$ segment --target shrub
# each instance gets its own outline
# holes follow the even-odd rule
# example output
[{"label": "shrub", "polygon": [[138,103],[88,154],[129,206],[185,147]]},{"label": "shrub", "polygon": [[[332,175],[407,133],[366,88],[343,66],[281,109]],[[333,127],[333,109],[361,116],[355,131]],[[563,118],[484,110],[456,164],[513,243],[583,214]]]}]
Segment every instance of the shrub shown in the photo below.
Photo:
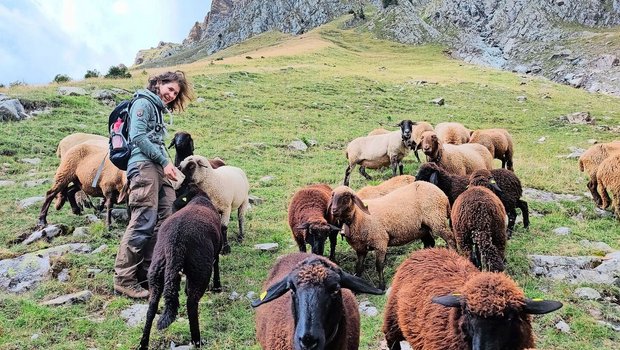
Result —
[{"label": "shrub", "polygon": [[62,83],[71,81],[71,79],[68,75],[62,74],[58,74],[54,77],[53,82],[60,83]]},{"label": "shrub", "polygon": [[98,70],[94,69],[92,70],[87,70],[87,71],[84,77],[85,79],[92,78],[98,78],[100,76],[100,72]]},{"label": "shrub", "polygon": [[11,82],[9,85],[10,88],[21,86],[26,86],[27,84],[23,81],[16,80],[16,81]]},{"label": "shrub", "polygon": [[125,65],[121,64],[117,65],[119,66],[111,66],[109,69],[108,74],[105,75],[105,78],[114,78],[112,79],[121,78],[131,78],[131,74],[128,71],[128,69]]}]

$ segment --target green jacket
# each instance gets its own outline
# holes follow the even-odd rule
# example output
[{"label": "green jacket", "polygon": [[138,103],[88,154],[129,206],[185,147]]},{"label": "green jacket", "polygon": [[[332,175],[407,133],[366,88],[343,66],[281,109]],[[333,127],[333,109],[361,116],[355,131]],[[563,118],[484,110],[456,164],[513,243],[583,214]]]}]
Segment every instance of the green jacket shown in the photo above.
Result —
[{"label": "green jacket", "polygon": [[150,98],[137,98],[132,104],[130,109],[129,138],[132,145],[134,146],[128,164],[144,161],[151,161],[165,167],[169,162],[164,143],[164,138],[167,132],[163,119],[163,112],[164,106],[159,96],[146,89],[142,89],[137,91],[135,96],[146,96]]}]

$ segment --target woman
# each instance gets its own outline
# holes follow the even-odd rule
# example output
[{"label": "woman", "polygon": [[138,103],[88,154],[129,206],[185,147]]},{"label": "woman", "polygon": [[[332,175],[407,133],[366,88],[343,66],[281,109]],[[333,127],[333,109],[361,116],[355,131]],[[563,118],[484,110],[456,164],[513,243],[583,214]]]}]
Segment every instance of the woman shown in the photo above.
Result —
[{"label": "woman", "polygon": [[171,214],[172,203],[175,199],[175,193],[170,181],[176,181],[174,165],[168,158],[164,143],[166,129],[163,120],[163,109],[182,110],[194,95],[182,71],[164,73],[150,78],[147,88],[136,92],[130,110],[129,139],[134,146],[128,163],[127,176],[129,183],[129,207],[131,211],[131,219],[121,241],[115,263],[114,290],[133,298],[148,298],[149,292],[140,285],[145,281],[160,224]]}]

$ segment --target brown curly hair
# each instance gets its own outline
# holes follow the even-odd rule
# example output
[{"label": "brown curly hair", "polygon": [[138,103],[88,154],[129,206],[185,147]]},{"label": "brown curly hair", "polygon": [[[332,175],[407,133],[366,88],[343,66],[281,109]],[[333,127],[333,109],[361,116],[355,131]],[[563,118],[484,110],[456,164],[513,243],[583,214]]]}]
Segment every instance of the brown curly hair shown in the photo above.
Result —
[{"label": "brown curly hair", "polygon": [[194,97],[193,89],[186,78],[184,72],[180,71],[173,72],[169,71],[158,75],[152,76],[148,79],[148,84],[147,89],[156,94],[159,94],[159,89],[158,85],[174,82],[178,83],[179,87],[179,92],[176,98],[166,106],[168,108],[174,111],[184,110],[186,106]]}]

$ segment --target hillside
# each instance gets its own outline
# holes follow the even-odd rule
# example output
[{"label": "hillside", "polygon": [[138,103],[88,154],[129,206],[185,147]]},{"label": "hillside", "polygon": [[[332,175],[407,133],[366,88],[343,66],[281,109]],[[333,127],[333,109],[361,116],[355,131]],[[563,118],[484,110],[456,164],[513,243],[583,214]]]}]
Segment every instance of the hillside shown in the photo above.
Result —
[{"label": "hillside", "polygon": [[[538,349],[590,350],[617,349],[620,333],[615,329],[620,321],[620,290],[617,285],[581,281],[574,285],[566,280],[537,277],[532,272],[528,255],[593,256],[599,259],[609,250],[620,249],[620,223],[607,212],[599,211],[585,194],[587,177],[579,172],[576,158],[565,157],[576,148],[587,149],[593,141],[604,142],[620,139],[620,99],[560,85],[540,76],[517,74],[467,63],[447,55],[443,45],[410,45],[377,39],[373,33],[346,28],[351,15],[345,15],[326,25],[297,36],[270,31],[219,51],[206,59],[160,68],[136,67],[129,80],[90,79],[71,83],[89,92],[82,96],[59,96],[58,85],[4,89],[0,92],[52,110],[23,121],[3,123],[0,152],[0,265],[23,254],[71,243],[85,243],[92,249],[107,246],[97,253],[73,252],[48,261],[53,267],[44,281],[19,294],[4,291],[16,285],[16,271],[0,270],[0,347],[4,349],[134,349],[140,339],[143,323],[127,326],[123,315],[132,305],[144,303],[113,295],[113,262],[125,224],[118,221],[108,232],[100,221],[91,223],[86,215],[72,215],[68,207],[49,211],[48,222],[82,230],[26,245],[14,241],[33,232],[42,202],[20,208],[21,200],[45,195],[58,164],[55,152],[58,141],[71,132],[104,133],[110,108],[89,95],[97,90],[118,88],[132,91],[145,85],[147,75],[167,69],[185,71],[194,85],[198,99],[175,117],[169,133],[183,130],[192,133],[197,154],[222,158],[226,163],[245,169],[251,185],[250,193],[263,201],[253,206],[246,219],[246,239],[243,244],[232,244],[232,253],[220,259],[224,293],[207,293],[200,302],[200,329],[207,349],[260,349],[255,337],[254,316],[247,294],[259,295],[269,268],[279,255],[296,251],[287,222],[287,205],[295,190],[307,184],[324,182],[334,186],[342,183],[346,166],[344,150],[348,142],[382,125],[387,128],[403,119],[431,122],[458,121],[472,129],[498,127],[509,129],[515,141],[515,171],[528,191],[531,225],[528,231],[519,222],[507,250],[507,273],[519,283],[528,297],[561,300],[565,307],[554,313],[533,318]],[[379,311],[377,316],[362,315],[360,350],[380,350],[382,318],[387,297],[360,295],[357,301],[368,301]],[[190,338],[183,291],[179,319],[163,332],[152,330],[152,349],[170,349],[170,343],[187,344]],[[411,251],[422,248],[420,241],[388,249],[385,274],[389,286],[396,268]],[[52,307],[40,303],[65,294],[89,290],[92,294],[87,300],[71,305]],[[355,254],[345,241],[338,240],[337,261],[347,272],[354,270]],[[369,183],[356,172],[351,177],[351,187],[355,189],[390,178],[390,170],[368,171],[375,179]],[[596,124],[570,124],[559,118],[577,112],[589,112]],[[373,252],[366,261],[363,279],[377,283]],[[592,287],[601,294],[599,299],[585,300],[575,294],[578,287]],[[420,165],[411,154],[404,160],[405,173],[414,174]],[[276,252],[259,252],[253,245],[268,242],[280,244]],[[295,139],[311,145],[304,153],[287,147]],[[238,231],[234,214],[228,233],[234,237]],[[570,327],[569,334],[556,328],[562,321]],[[569,234],[557,234],[554,230],[568,227]],[[116,96],[117,101],[129,97],[130,92]],[[535,190],[546,191],[548,198],[535,194]],[[430,102],[443,97],[443,106]],[[65,270],[67,280],[57,278]]]}]

